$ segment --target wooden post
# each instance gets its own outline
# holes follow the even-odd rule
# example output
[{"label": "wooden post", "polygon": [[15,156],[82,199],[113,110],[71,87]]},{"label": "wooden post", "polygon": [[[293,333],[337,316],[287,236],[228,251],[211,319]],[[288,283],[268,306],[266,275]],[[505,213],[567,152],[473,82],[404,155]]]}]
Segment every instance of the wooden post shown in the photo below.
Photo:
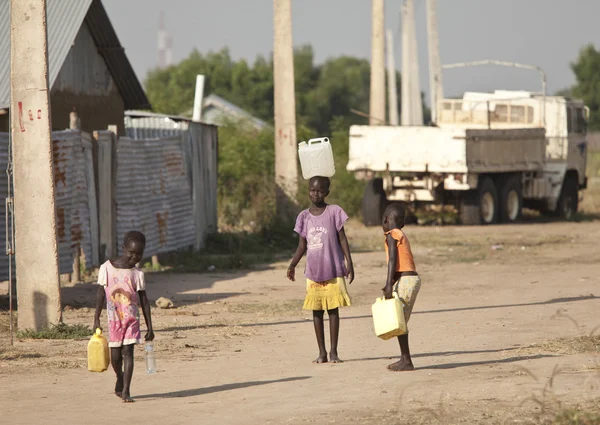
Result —
[{"label": "wooden post", "polygon": [[[101,263],[118,254],[117,245],[116,218],[116,132],[102,132],[104,133],[96,133],[98,152],[97,158],[98,168],[98,204],[99,218],[100,244],[104,249],[100,249],[101,257]],[[109,130],[113,129],[116,131],[116,126],[110,126]]]},{"label": "wooden post", "polygon": [[[72,284],[76,284],[80,282],[80,245],[78,244],[74,247],[73,254],[73,262],[71,278],[70,280]],[[76,111],[74,106],[70,116],[70,129],[75,130],[81,130],[81,121]]]}]

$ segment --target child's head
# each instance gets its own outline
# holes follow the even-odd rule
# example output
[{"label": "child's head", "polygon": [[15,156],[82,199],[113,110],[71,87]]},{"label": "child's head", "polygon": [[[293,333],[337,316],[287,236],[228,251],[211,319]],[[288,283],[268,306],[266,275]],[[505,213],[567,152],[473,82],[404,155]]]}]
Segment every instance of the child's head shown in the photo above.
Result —
[{"label": "child's head", "polygon": [[314,176],[309,181],[309,197],[312,203],[317,206],[322,206],[325,202],[325,198],[329,195],[330,191],[330,179],[326,177],[318,176]]},{"label": "child's head", "polygon": [[138,231],[131,231],[126,233],[123,244],[123,255],[127,260],[128,266],[133,267],[142,260],[145,248],[146,243],[146,239],[144,234]]},{"label": "child's head", "polygon": [[405,224],[405,209],[401,204],[397,203],[393,203],[388,206],[385,210],[383,215],[382,226],[385,233],[395,228],[402,229]]}]

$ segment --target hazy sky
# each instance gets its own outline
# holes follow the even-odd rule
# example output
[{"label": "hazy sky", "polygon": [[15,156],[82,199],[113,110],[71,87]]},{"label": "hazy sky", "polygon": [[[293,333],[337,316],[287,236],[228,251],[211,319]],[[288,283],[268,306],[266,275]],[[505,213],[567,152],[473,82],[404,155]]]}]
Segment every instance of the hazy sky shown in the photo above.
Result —
[{"label": "hazy sky", "polygon": [[[438,0],[438,12],[441,60],[443,64],[484,59],[496,59],[540,65],[548,74],[548,89],[550,93],[573,84],[574,78],[569,64],[576,59],[579,49],[587,43],[600,44],[600,0]],[[268,56],[272,50],[272,0],[103,0],[114,27],[140,80],[144,80],[147,71],[156,66],[158,18],[161,10],[165,12],[167,29],[173,38],[173,60],[177,62],[187,56],[194,47],[203,53],[228,47],[233,58],[245,58],[252,62],[258,54]],[[293,45],[312,44],[318,64],[331,56],[346,55],[370,58],[370,0],[292,0]],[[443,71],[445,95],[456,95],[468,90],[517,89],[540,90],[540,78],[535,72],[505,68],[484,67],[480,68]],[[415,0],[420,72],[422,89],[428,91],[427,46],[425,12],[425,0]],[[400,13],[402,0],[386,0],[386,26],[393,31],[395,38],[396,66],[400,70]]]}]

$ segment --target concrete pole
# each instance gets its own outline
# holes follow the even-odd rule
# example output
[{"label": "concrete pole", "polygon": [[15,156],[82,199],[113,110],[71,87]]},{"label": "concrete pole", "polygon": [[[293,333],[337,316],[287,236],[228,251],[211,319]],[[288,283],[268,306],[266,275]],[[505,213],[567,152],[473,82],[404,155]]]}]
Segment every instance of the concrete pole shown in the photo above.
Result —
[{"label": "concrete pole", "polygon": [[409,126],[411,123],[411,95],[411,84],[410,59],[408,21],[407,13],[408,11],[406,2],[403,2],[401,15],[402,53],[401,76],[401,126]]},{"label": "concrete pole", "polygon": [[46,10],[46,0],[11,0],[11,126],[13,149],[15,203],[15,230],[17,255],[16,262],[19,313],[18,320],[19,329],[38,329],[61,322],[61,309],[57,238],[55,215],[55,204],[48,81]]},{"label": "concrete pole", "polygon": [[438,22],[437,17],[437,0],[427,0],[427,19],[428,41],[429,67],[430,91],[431,113],[432,122],[437,123],[437,111],[438,103],[443,97],[443,91],[442,74],[439,47]]},{"label": "concrete pole", "polygon": [[408,8],[408,22],[409,36],[410,68],[411,82],[410,80],[411,90],[411,117],[412,115],[411,125],[418,126],[422,126],[423,124],[422,102],[420,82],[419,66],[416,31],[416,24],[414,0],[406,0]]},{"label": "concrete pole", "polygon": [[388,78],[388,106],[389,116],[388,123],[393,126],[398,126],[398,104],[397,97],[396,74],[396,70],[394,56],[393,37],[392,30],[387,30],[387,60],[388,70],[387,74]]},{"label": "concrete pole", "polygon": [[201,122],[202,110],[203,94],[204,90],[205,76],[203,75],[197,75],[196,81],[195,94],[193,109],[193,114],[192,121],[197,122]]},{"label": "concrete pole", "polygon": [[287,207],[296,200],[298,180],[297,159],[295,95],[293,46],[292,41],[292,27],[291,0],[273,0],[274,10],[274,51],[273,55],[274,69],[274,98],[275,120],[275,174],[277,189],[277,209],[279,217],[286,217],[290,212]]},{"label": "concrete pole", "polygon": [[372,51],[371,64],[370,87],[370,94],[369,125],[380,125],[385,123],[385,55],[384,16],[385,18],[384,0],[372,0]]}]

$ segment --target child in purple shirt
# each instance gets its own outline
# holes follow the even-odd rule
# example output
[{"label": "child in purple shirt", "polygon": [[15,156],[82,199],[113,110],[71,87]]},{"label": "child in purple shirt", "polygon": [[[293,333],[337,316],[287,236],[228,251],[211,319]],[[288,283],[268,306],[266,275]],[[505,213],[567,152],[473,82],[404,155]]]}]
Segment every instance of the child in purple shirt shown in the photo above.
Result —
[{"label": "child in purple shirt", "polygon": [[349,218],[342,208],[336,205],[325,204],[325,198],[329,195],[330,179],[325,177],[312,177],[309,182],[309,197],[312,203],[310,208],[301,212],[296,220],[295,232],[299,234],[299,245],[287,272],[288,279],[295,282],[295,268],[305,253],[307,254],[305,273],[307,280],[307,292],[303,309],[312,310],[315,331],[319,349],[319,356],[314,363],[328,363],[324,334],[324,311],[327,310],[330,322],[331,348],[329,360],[334,363],[341,362],[337,352],[339,329],[339,307],[352,305],[347,292],[345,278],[347,276],[350,285],[354,279],[354,270],[348,242],[343,226]]}]

